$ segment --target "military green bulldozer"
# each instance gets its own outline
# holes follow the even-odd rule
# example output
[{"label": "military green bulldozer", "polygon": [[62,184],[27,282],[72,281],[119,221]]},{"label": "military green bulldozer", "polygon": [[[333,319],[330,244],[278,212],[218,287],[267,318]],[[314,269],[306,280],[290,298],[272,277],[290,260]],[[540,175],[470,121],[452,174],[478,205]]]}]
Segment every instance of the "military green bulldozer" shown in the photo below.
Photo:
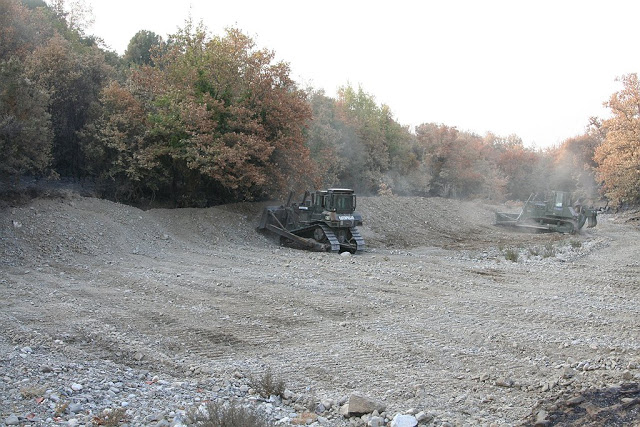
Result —
[{"label": "military green bulldozer", "polygon": [[536,194],[532,194],[525,203],[520,213],[508,213],[500,212],[496,213],[496,225],[513,227],[523,229],[542,231],[566,233],[576,233],[587,223],[588,228],[595,227],[597,223],[597,213],[595,209],[584,206],[580,202],[572,203],[571,194],[563,191],[552,191],[547,198],[541,198]]},{"label": "military green bulldozer", "polygon": [[318,190],[312,193],[306,191],[301,203],[291,203],[292,194],[290,194],[286,204],[278,206],[268,206],[264,208],[258,227],[259,231],[268,231],[279,236],[281,244],[317,251],[346,252],[356,253],[364,250],[365,243],[357,228],[362,222],[362,216],[355,211],[356,207],[356,196],[352,189],[344,189],[332,188],[325,190]]}]

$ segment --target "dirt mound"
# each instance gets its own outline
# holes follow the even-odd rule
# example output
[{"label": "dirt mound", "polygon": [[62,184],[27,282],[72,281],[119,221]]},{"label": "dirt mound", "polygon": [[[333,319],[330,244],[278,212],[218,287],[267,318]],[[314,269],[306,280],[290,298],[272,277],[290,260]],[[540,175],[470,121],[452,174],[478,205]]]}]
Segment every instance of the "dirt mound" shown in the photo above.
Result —
[{"label": "dirt mound", "polygon": [[495,213],[500,207],[479,202],[437,198],[409,197],[388,197],[359,197],[358,202],[358,210],[362,213],[364,220],[362,233],[370,247],[400,248],[433,247],[452,249],[478,248],[489,244],[494,245],[513,241],[514,237],[523,241],[536,240],[535,235],[510,232],[493,225]]},{"label": "dirt mound", "polygon": [[99,199],[82,197],[74,193],[58,194],[57,198],[35,198],[27,204],[21,203],[16,206],[5,206],[0,209],[2,221],[0,253],[4,254],[3,260],[24,260],[53,256],[63,260],[78,254],[110,257],[125,254],[138,254],[152,256],[171,250],[182,249],[191,251],[204,252],[220,245],[264,245],[269,243],[253,229],[256,217],[262,208],[256,204],[238,204],[202,209],[160,209],[144,211],[134,207]]},{"label": "dirt mound", "polygon": [[[151,256],[178,248],[189,251],[206,252],[222,245],[258,246],[277,245],[276,240],[255,231],[263,206],[273,203],[239,203],[201,209],[154,209],[146,211],[130,206],[94,198],[82,197],[73,192],[59,193],[54,197],[34,199],[29,203],[2,207],[3,226],[0,232],[3,243],[1,251],[6,255],[5,259],[28,258],[49,255],[58,255],[65,258],[73,254],[97,255],[140,254]],[[505,242],[547,240],[553,237],[510,232],[492,225],[496,207],[480,203],[436,198],[406,197],[386,197],[360,197],[358,209],[365,219],[361,231],[369,248],[403,249],[421,247],[435,247],[451,249],[479,248],[489,245],[500,245]]]}]

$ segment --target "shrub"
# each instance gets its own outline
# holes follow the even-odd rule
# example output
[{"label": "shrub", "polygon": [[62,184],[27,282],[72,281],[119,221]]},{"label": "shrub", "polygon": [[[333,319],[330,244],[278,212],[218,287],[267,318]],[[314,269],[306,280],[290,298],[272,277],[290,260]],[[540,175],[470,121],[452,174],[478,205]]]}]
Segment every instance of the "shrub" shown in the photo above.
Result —
[{"label": "shrub", "polygon": [[517,262],[519,257],[519,254],[517,250],[511,249],[507,249],[505,252],[505,259],[513,262]]},{"label": "shrub", "polygon": [[551,242],[547,242],[549,243],[546,243],[544,248],[543,255],[544,258],[555,257],[556,253],[556,251],[552,243]]},{"label": "shrub", "polygon": [[271,427],[273,424],[263,419],[254,413],[249,409],[233,402],[229,403],[208,402],[204,408],[204,410],[199,408],[190,411],[188,415],[192,425],[204,427],[245,427],[249,426],[256,427]]},{"label": "shrub", "polygon": [[259,378],[251,378],[251,387],[255,389],[261,396],[268,398],[272,395],[283,397],[285,389],[285,384],[283,380],[275,378],[270,368],[265,371],[265,373]]},{"label": "shrub", "polygon": [[93,424],[100,426],[113,427],[118,426],[126,422],[127,416],[125,408],[118,408],[111,410],[105,410],[102,416],[97,416],[93,418]]}]

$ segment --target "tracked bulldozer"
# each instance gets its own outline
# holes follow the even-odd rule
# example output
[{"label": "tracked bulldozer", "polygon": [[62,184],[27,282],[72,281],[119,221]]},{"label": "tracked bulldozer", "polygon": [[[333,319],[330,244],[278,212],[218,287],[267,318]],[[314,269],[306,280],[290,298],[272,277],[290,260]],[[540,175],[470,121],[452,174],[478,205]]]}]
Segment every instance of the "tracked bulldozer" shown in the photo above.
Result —
[{"label": "tracked bulldozer", "polygon": [[572,203],[570,193],[562,191],[552,191],[548,198],[539,198],[538,194],[532,194],[525,203],[520,213],[508,213],[500,212],[496,213],[496,225],[513,227],[532,230],[566,233],[576,233],[587,223],[588,228],[595,227],[597,223],[597,213],[595,209],[584,206],[580,202]]},{"label": "tracked bulldozer", "polygon": [[301,203],[291,203],[292,194],[290,194],[286,204],[278,206],[268,206],[264,208],[258,227],[258,231],[267,231],[279,236],[281,244],[317,251],[346,252],[356,253],[364,250],[365,243],[356,226],[362,225],[362,216],[356,212],[356,196],[352,189],[344,189],[332,188],[325,190],[318,190],[312,193],[306,191]]}]

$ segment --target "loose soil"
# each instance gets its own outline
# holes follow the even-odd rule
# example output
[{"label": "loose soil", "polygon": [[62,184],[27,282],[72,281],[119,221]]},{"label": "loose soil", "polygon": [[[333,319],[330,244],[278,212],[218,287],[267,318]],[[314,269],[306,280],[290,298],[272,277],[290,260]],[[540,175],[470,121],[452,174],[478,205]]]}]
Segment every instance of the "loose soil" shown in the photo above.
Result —
[{"label": "loose soil", "polygon": [[177,378],[231,377],[238,371],[249,377],[272,370],[294,393],[337,400],[355,390],[386,403],[388,413],[417,409],[432,414],[433,423],[500,425],[585,425],[631,425],[640,423],[640,336],[640,235],[634,213],[600,215],[598,226],[575,235],[522,233],[493,226],[494,211],[506,208],[485,203],[414,197],[359,197],[358,210],[365,220],[361,231],[368,249],[358,256],[308,252],[279,246],[276,239],[254,231],[264,203],[242,203],[203,209],[139,209],[70,192],[0,205],[0,355],[19,345],[56,352],[56,343],[64,343],[64,355],[72,360],[103,360]]}]

